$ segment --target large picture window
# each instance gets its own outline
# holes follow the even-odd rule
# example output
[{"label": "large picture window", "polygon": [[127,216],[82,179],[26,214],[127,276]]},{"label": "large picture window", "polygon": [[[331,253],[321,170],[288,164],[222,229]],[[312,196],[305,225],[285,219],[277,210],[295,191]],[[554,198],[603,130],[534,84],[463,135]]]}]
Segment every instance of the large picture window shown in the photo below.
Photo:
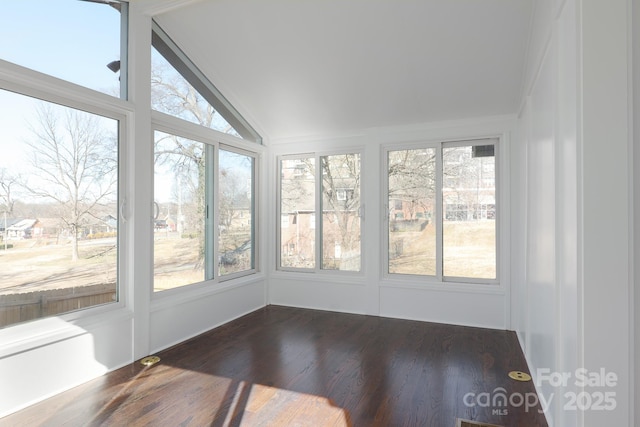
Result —
[{"label": "large picture window", "polygon": [[0,126],[3,130],[3,148],[4,155],[0,156],[0,327],[118,301],[118,146],[120,122],[116,119],[0,89]]},{"label": "large picture window", "polygon": [[404,149],[390,149],[386,150],[388,224],[387,243],[387,273],[432,276],[442,280],[494,281],[497,277],[496,202],[496,155],[497,139],[481,140],[438,143]]},{"label": "large picture window", "polygon": [[360,200],[361,188],[360,179],[361,157],[359,153],[345,153],[345,154],[289,156],[280,160],[279,203],[279,268],[286,270],[300,270],[305,271],[322,270],[361,271],[361,204]]}]

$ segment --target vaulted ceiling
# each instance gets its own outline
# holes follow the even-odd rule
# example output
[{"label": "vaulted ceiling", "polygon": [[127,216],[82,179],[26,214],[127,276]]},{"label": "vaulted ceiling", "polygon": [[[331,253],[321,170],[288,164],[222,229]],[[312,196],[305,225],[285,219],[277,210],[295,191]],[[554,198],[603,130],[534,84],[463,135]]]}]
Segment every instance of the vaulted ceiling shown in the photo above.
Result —
[{"label": "vaulted ceiling", "polygon": [[157,21],[223,93],[270,139],[335,134],[380,127],[411,125],[440,121],[516,113],[521,97],[532,10],[531,0],[206,0],[189,4],[156,17]]}]

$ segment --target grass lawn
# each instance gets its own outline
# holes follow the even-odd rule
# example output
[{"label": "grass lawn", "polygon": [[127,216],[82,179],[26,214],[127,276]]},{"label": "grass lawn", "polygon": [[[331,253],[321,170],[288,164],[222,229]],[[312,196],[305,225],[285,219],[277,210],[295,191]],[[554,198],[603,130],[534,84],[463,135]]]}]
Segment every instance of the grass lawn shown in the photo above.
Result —
[{"label": "grass lawn", "polygon": [[[465,277],[489,279],[494,279],[496,274],[495,227],[495,221],[486,220],[482,221],[446,221],[443,230],[443,271],[445,276],[454,277]],[[436,275],[436,233],[434,224],[429,224],[422,232],[391,232],[390,237],[390,251],[389,272],[393,274],[405,274]]]}]

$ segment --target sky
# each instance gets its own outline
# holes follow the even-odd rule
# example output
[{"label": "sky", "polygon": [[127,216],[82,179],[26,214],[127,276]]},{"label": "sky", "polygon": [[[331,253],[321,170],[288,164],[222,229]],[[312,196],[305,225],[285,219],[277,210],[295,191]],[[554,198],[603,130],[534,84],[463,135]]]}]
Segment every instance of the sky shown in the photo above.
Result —
[{"label": "sky", "polygon": [[[118,75],[107,68],[106,64],[120,58],[120,15],[118,11],[107,5],[75,0],[22,0],[14,1],[2,0],[0,18],[0,59],[26,67],[106,93],[119,93]],[[37,100],[0,89],[0,127],[2,134],[0,141],[0,168],[8,168],[23,174],[28,168],[25,140],[29,138],[28,123],[32,121]]]},{"label": "sky", "polygon": [[23,0],[11,1],[3,0],[0,16],[0,58],[39,71],[94,89],[107,92],[118,86],[118,76],[105,66],[112,61],[120,59],[120,15],[118,11],[107,5],[77,0]]},{"label": "sky", "polygon": [[[0,0],[0,59],[7,61],[93,89],[110,94],[119,93],[119,73],[113,73],[106,65],[120,58],[120,12],[107,5],[78,0]],[[7,168],[22,174],[28,171],[30,155],[28,148],[24,141],[32,137],[27,125],[34,122],[34,112],[38,101],[29,97],[12,93],[0,88],[0,128],[2,132],[0,139],[0,168]],[[171,184],[169,174],[161,172],[156,176],[156,195],[163,200],[169,199]]]}]

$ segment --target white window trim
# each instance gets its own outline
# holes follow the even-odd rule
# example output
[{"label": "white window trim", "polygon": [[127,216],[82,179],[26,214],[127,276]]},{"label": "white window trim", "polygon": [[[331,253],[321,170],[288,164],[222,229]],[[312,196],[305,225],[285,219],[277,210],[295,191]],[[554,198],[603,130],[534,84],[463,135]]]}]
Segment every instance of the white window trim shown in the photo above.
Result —
[{"label": "white window trim", "polygon": [[131,103],[95,90],[5,61],[0,60],[0,89],[47,102],[82,111],[118,121],[118,237],[117,280],[116,287],[117,301],[93,306],[10,325],[0,330],[0,341],[6,340],[7,348],[13,348],[17,331],[24,336],[50,336],[48,332],[42,333],[43,327],[55,336],[58,322],[62,321],[70,325],[84,325],[96,316],[125,309],[132,309],[128,296],[130,294],[129,271],[132,267],[131,257],[132,249],[127,223],[128,217],[127,195],[128,189],[125,184],[130,180],[127,160],[132,149],[129,139],[133,110]]},{"label": "white window trim", "polygon": [[152,45],[171,65],[215,110],[219,114],[247,141],[252,141],[261,145],[262,143],[262,138],[249,123],[224,96],[170,37],[153,19],[152,21]]},{"label": "white window trim", "polygon": [[[381,169],[384,173],[381,178],[381,183],[383,207],[383,218],[381,231],[382,241],[381,261],[382,269],[382,279],[388,281],[405,283],[409,281],[437,285],[443,284],[478,285],[495,285],[500,286],[502,277],[501,230],[503,225],[502,192],[501,170],[502,166],[502,146],[504,142],[504,135],[488,135],[463,138],[439,139],[435,141],[414,142],[399,144],[385,144],[381,146]],[[436,148],[436,213],[435,218],[436,224],[442,224],[444,215],[442,195],[443,181],[442,148],[461,147],[493,144],[495,148],[495,174],[496,248],[496,279],[486,279],[465,277],[443,276],[443,233],[442,226],[438,226],[436,234],[436,275],[428,275],[393,273],[389,272],[389,218],[388,181],[388,153],[392,151],[412,150],[423,148]]]},{"label": "white window trim", "polygon": [[[366,270],[366,251],[365,238],[363,234],[365,217],[365,206],[364,202],[365,184],[363,177],[365,158],[365,147],[354,147],[336,150],[279,155],[276,159],[276,195],[276,217],[279,221],[276,225],[276,272],[315,273],[321,275],[340,275],[358,277],[364,277]],[[348,154],[358,154],[360,158],[360,206],[359,210],[360,224],[360,271],[354,271],[326,269],[321,268],[322,263],[323,227],[323,216],[320,210],[322,206],[322,171],[320,159],[327,156],[345,155]],[[282,179],[282,160],[293,160],[314,157],[315,167],[314,179],[315,189],[315,240],[314,244],[315,256],[315,268],[282,267],[281,262],[281,255],[282,249],[280,220],[281,216],[281,209]]]},{"label": "white window trim", "polygon": [[[252,185],[252,194],[253,214],[252,218],[253,232],[252,241],[253,261],[253,268],[223,275],[218,274],[218,265],[216,261],[219,257],[218,234],[214,231],[214,237],[210,240],[205,235],[205,246],[211,246],[213,277],[208,279],[157,292],[152,291],[152,299],[162,298],[183,292],[188,288],[211,285],[255,274],[259,272],[259,215],[259,192],[256,177],[260,175],[260,164],[261,153],[238,146],[243,145],[255,148],[255,144],[245,142],[241,139],[215,130],[156,111],[152,111],[152,131],[158,131],[194,141],[213,148],[213,159],[207,163],[213,165],[213,170],[206,172],[216,174],[219,170],[219,149],[247,156],[253,158]],[[212,210],[213,216],[211,226],[213,230],[217,230],[220,222],[218,209],[219,181],[214,174],[212,193]],[[149,243],[152,253],[154,245],[152,234]],[[152,280],[155,275],[152,271]]]}]

